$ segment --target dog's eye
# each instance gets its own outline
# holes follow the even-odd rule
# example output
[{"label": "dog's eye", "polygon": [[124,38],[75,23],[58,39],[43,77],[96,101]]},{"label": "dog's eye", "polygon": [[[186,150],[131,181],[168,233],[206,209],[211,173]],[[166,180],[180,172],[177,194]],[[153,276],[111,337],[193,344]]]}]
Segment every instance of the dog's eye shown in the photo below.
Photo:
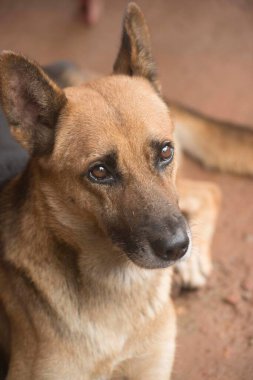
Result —
[{"label": "dog's eye", "polygon": [[98,164],[89,169],[88,175],[89,179],[90,179],[96,182],[105,183],[111,183],[109,182],[113,181],[113,177],[109,170],[102,164]]},{"label": "dog's eye", "polygon": [[167,164],[171,162],[173,158],[174,154],[174,148],[170,142],[165,142],[163,145],[159,155],[159,160],[161,164],[165,163]]}]

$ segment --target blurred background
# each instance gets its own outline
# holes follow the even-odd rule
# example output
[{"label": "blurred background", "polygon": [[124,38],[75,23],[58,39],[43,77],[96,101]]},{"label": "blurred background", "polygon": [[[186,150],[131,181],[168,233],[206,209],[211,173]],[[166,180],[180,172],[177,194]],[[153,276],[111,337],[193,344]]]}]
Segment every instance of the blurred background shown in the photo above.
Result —
[{"label": "blurred background", "polygon": [[[253,180],[206,170],[188,158],[184,158],[183,172],[189,178],[212,180],[220,186],[223,194],[222,206],[213,246],[214,271],[207,287],[201,291],[187,293],[176,299],[176,306],[179,322],[179,332],[174,371],[172,380],[253,380]],[[246,125],[253,129],[253,0],[139,0],[139,4],[144,12],[150,28],[154,55],[157,62],[164,93],[168,98],[189,106],[210,116]],[[104,73],[110,73],[119,46],[122,16],[127,2],[123,0],[99,0],[91,2],[92,9],[86,0],[0,0],[0,48],[20,52],[42,64],[47,64],[57,60],[71,60],[82,68]]]}]

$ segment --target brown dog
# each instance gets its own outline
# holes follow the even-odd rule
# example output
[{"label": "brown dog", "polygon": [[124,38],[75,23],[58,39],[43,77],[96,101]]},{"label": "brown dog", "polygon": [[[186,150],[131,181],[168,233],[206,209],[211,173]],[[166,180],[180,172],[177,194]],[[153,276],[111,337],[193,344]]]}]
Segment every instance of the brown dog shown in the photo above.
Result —
[{"label": "brown dog", "polygon": [[[169,379],[173,362],[176,328],[173,307],[169,297],[171,273],[170,266],[189,252],[190,236],[187,224],[179,208],[176,186],[177,154],[173,134],[173,127],[167,107],[161,96],[151,52],[148,31],[143,17],[138,7],[130,2],[124,21],[122,42],[112,75],[89,83],[84,86],[68,88],[64,91],[51,81],[38,65],[15,53],[3,53],[0,60],[1,102],[13,135],[30,152],[31,158],[23,174],[6,184],[0,195],[0,349],[5,362],[8,380],[85,380],[125,379],[138,380]],[[185,283],[190,282],[185,266],[182,271]],[[183,193],[184,183],[179,184],[186,204],[192,204]]]}]

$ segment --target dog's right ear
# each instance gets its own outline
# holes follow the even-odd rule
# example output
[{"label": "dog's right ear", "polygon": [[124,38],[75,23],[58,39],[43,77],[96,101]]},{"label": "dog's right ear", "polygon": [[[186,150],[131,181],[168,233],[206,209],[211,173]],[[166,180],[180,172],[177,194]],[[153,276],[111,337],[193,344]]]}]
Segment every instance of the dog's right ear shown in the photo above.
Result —
[{"label": "dog's right ear", "polygon": [[64,93],[43,71],[36,63],[32,62],[20,55],[15,54],[11,52],[3,52],[0,56],[0,101],[10,126],[12,134],[21,144],[25,148],[33,155],[39,155],[48,153],[52,150],[54,142],[55,128],[60,111],[65,104],[67,100]]},{"label": "dog's right ear", "polygon": [[123,28],[121,44],[118,55],[114,64],[113,71],[116,74],[123,74],[131,76],[140,76],[146,78],[153,86],[156,91],[160,94],[160,85],[158,81],[156,66],[152,56],[150,38],[148,28],[143,14],[138,6],[134,2],[130,2],[127,7],[123,22]]}]

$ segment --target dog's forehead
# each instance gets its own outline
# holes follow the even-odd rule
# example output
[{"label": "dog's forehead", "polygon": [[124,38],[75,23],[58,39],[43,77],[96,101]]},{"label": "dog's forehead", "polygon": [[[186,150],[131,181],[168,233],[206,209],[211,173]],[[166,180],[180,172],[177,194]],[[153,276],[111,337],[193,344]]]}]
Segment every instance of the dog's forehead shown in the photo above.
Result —
[{"label": "dog's forehead", "polygon": [[66,95],[68,99],[68,104],[60,120],[60,132],[58,138],[58,144],[63,145],[68,144],[82,146],[84,150],[94,149],[96,145],[100,149],[108,150],[115,142],[124,144],[127,140],[134,144],[137,142],[139,144],[148,140],[158,140],[171,138],[172,132],[172,125],[167,107],[160,97],[156,93],[148,82],[140,78],[134,78],[123,76],[110,76],[90,83],[82,87],[66,89]]}]

